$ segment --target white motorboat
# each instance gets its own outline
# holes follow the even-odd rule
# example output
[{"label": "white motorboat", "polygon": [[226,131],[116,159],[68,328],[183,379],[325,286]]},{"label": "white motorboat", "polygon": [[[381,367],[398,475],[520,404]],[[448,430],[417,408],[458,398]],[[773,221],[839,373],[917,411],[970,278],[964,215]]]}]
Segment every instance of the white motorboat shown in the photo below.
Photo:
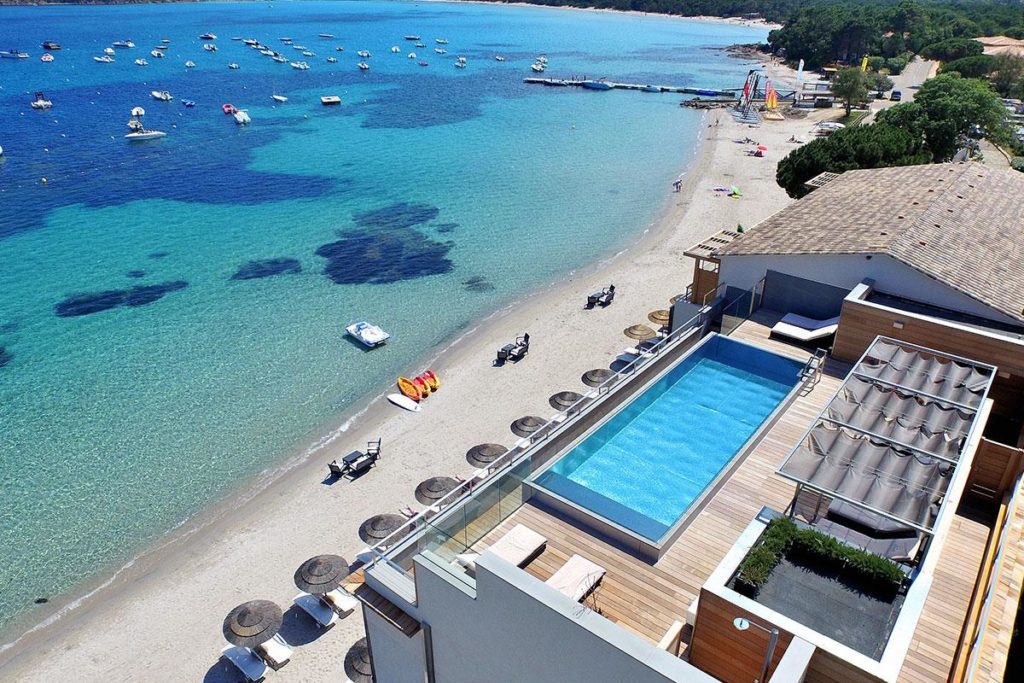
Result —
[{"label": "white motorboat", "polygon": [[162,52],[158,50],[154,49],[150,53],[152,57],[157,58],[164,58],[165,54]]},{"label": "white motorboat", "polygon": [[134,42],[130,40],[119,40],[121,41],[116,41],[111,44],[115,48],[134,48],[135,46]]},{"label": "white motorboat", "polygon": [[311,51],[306,50],[301,53],[303,56],[308,57],[314,57],[315,53]]},{"label": "white motorboat", "polygon": [[276,94],[272,94],[272,99],[277,102],[282,103],[288,102],[288,98],[285,96],[281,95],[274,93]]},{"label": "white motorboat", "polygon": [[214,44],[210,43],[205,43],[207,44],[203,44],[203,48],[205,51],[212,52],[216,52],[218,47]]},{"label": "white motorboat", "polygon": [[361,58],[366,59],[371,57],[371,53],[365,50],[361,50],[356,52],[357,56]]},{"label": "white motorboat", "polygon": [[370,69],[370,66],[365,62],[359,62],[357,66],[361,70],[365,71]]},{"label": "white motorboat", "polygon": [[160,40],[160,42],[166,45],[171,43],[171,40],[165,38]]},{"label": "white motorboat", "polygon": [[168,102],[172,100],[172,96],[167,90],[159,91],[153,90],[155,91],[151,91],[151,96],[155,99],[161,101]]},{"label": "white motorboat", "polygon": [[438,38],[434,40],[437,44],[444,45],[448,44],[450,42],[446,39],[442,38]]},{"label": "white motorboat", "polygon": [[379,327],[366,321],[360,321],[346,327],[346,332],[351,336],[370,348],[374,348],[384,344],[390,339],[390,335]]},{"label": "white motorboat", "polygon": [[48,52],[43,54],[40,58],[41,62],[49,63],[54,61],[54,56]]},{"label": "white motorboat", "polygon": [[294,49],[301,52],[301,51],[305,51],[309,49],[304,46],[300,45],[293,45],[293,49]]},{"label": "white motorboat", "polygon": [[440,55],[446,54],[447,50],[443,48],[437,47],[439,48],[434,48],[434,52]]},{"label": "white motorboat", "polygon": [[292,68],[299,70],[307,70],[311,67],[304,61],[302,62],[293,62],[290,64]]},{"label": "white motorboat", "polygon": [[112,47],[108,47],[103,49],[103,51],[105,55],[110,56],[114,55],[115,53],[114,49]]},{"label": "white motorboat", "polygon": [[506,59],[505,57],[500,55],[496,55],[495,57],[495,61],[502,62],[506,61]]},{"label": "white motorboat", "polygon": [[50,109],[52,106],[52,102],[46,99],[43,92],[35,92],[35,99],[31,103],[31,107],[39,110]]},{"label": "white motorboat", "polygon": [[152,140],[166,137],[166,133],[162,131],[152,130],[139,130],[128,133],[124,136],[127,141],[141,141]]},{"label": "white motorboat", "polygon": [[134,64],[135,64],[139,66],[146,66],[148,65],[148,61],[142,58],[139,58],[134,60]]},{"label": "white motorboat", "polygon": [[337,63],[338,61],[338,59],[334,57],[329,57],[325,60],[329,63]]},{"label": "white motorboat", "polygon": [[535,72],[539,73],[544,72],[546,68],[544,64],[538,62],[531,65],[531,69]]},{"label": "white motorboat", "polygon": [[243,43],[247,45],[252,46],[256,45],[259,42],[255,39],[251,38],[247,38],[243,40]]},{"label": "white motorboat", "polygon": [[112,57],[105,55],[101,56],[97,56],[93,58],[95,62],[104,63],[112,63],[115,61]]},{"label": "white motorboat", "polygon": [[408,59],[416,59],[417,57],[416,53],[414,52],[410,52],[407,56]]},{"label": "white motorboat", "polygon": [[235,70],[240,68],[239,64],[235,63],[229,63],[228,66],[229,69]]},{"label": "white motorboat", "polygon": [[199,37],[200,40],[216,40],[217,36],[216,35],[209,32],[202,34]]},{"label": "white motorboat", "polygon": [[535,61],[538,63],[542,64],[547,65],[548,61],[547,57],[543,55],[537,57]]},{"label": "white motorboat", "polygon": [[272,61],[279,63],[286,63],[287,59],[285,57],[278,55],[276,55],[272,57]]},{"label": "white motorboat", "polygon": [[246,125],[251,123],[251,119],[249,115],[246,110],[237,110],[233,115],[235,122],[239,125]]},{"label": "white motorboat", "polygon": [[185,62],[184,66],[187,68],[194,68],[196,65],[193,61],[189,60]]},{"label": "white motorboat", "polygon": [[399,51],[401,51],[399,47],[397,46],[392,46],[390,50],[391,52],[396,54],[401,52]]},{"label": "white motorboat", "polygon": [[466,68],[467,65],[465,61],[458,61],[454,63],[454,67],[462,69]]},{"label": "white motorboat", "polygon": [[330,33],[320,33],[319,36],[320,38],[331,39],[335,38],[335,35]]}]

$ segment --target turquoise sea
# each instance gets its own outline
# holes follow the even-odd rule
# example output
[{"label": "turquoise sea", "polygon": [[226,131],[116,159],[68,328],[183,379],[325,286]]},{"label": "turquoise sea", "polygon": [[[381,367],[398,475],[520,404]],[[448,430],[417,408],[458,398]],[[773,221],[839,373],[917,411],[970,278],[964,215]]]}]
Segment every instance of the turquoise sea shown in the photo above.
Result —
[{"label": "turquoise sea", "polygon": [[[523,84],[537,55],[549,57],[548,76],[586,75],[627,81],[736,87],[750,67],[716,48],[764,39],[763,29],[638,16],[460,4],[337,1],[0,8],[0,49],[21,48],[31,57],[0,61],[0,435],[0,626],[29,611],[38,596],[56,596],[115,566],[259,472],[338,427],[342,414],[494,309],[630,243],[657,217],[680,170],[692,157],[701,124],[699,113],[678,107],[679,95],[549,88]],[[366,317],[395,335],[388,347],[368,354],[344,338],[343,326]],[[145,125],[169,133],[163,140],[132,144],[123,139],[130,109],[145,107]],[[276,63],[231,37],[255,38],[290,58],[309,61],[307,72]],[[134,41],[134,49],[117,49],[114,63],[95,63],[103,48],[122,38]],[[253,123],[242,128],[220,110],[228,102],[249,111]],[[44,39],[62,44],[52,63],[40,62]],[[48,111],[29,108],[35,90],[54,103]],[[217,52],[203,51],[198,35],[215,32]],[[316,54],[307,58],[278,39],[287,36]],[[164,38],[170,41],[164,60],[148,54]],[[340,95],[342,106],[321,107],[320,95]],[[372,53],[366,73],[356,68],[362,48]],[[173,102],[151,99],[151,90],[171,91]],[[445,56],[434,53],[439,36],[448,40]],[[419,34],[426,47],[416,49],[406,35]],[[453,68],[460,54],[468,68]]]}]

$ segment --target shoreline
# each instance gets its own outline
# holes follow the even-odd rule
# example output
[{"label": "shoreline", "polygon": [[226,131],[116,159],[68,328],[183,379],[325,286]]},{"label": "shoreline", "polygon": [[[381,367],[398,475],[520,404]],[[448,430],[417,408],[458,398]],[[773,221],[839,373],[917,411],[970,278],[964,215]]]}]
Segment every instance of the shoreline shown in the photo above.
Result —
[{"label": "shoreline", "polygon": [[[304,558],[320,552],[339,552],[349,558],[363,545],[354,531],[364,517],[416,504],[411,492],[419,479],[438,474],[467,474],[472,470],[463,458],[466,448],[483,441],[512,442],[506,427],[511,420],[536,408],[546,395],[565,388],[577,388],[581,371],[608,364],[626,344],[619,331],[685,288],[692,267],[681,253],[695,241],[741,221],[749,227],[791,201],[774,182],[774,162],[785,153],[784,136],[802,133],[811,123],[799,120],[767,124],[755,132],[735,123],[724,110],[704,114],[696,149],[686,150],[682,191],[669,195],[654,221],[619,250],[516,299],[423,355],[442,376],[443,388],[418,415],[392,409],[380,395],[364,396],[339,417],[335,436],[318,448],[301,444],[278,465],[239,485],[239,490],[192,517],[130,563],[87,584],[88,594],[54,604],[49,616],[77,605],[54,623],[23,633],[13,646],[0,651],[0,676],[29,681],[74,678],[85,680],[134,680],[150,672],[188,670],[177,678],[196,678],[218,667],[220,618],[235,604],[249,598],[268,597],[286,606],[292,594],[291,573]],[[343,652],[361,635],[361,621],[355,614],[323,636],[300,648],[292,664],[275,677],[334,676],[341,673]],[[382,434],[385,438],[384,458],[367,478],[323,486],[327,460]],[[182,661],[159,635],[146,631],[148,610],[165,609],[176,633],[189,633],[190,649],[203,653],[198,661]],[[495,347],[529,326],[536,348],[524,363],[496,370],[488,366]],[[587,292],[614,280],[620,295],[609,309],[586,312],[578,305]],[[482,411],[476,402],[494,374],[511,383],[507,397]],[[732,139],[753,133],[772,149],[771,160],[747,158]],[[717,184],[742,184],[745,199],[734,201],[709,192]],[[423,452],[405,453],[389,444],[409,444],[414,437],[424,444]],[[5,644],[17,624],[41,621],[17,620],[2,632]],[[318,519],[305,514],[312,507]]]}]

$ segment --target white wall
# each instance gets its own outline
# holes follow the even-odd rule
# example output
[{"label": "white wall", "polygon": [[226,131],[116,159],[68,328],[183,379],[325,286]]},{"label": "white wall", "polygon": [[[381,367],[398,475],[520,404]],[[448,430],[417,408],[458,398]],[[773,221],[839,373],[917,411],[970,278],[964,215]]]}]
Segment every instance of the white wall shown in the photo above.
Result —
[{"label": "white wall", "polygon": [[363,613],[366,634],[371,648],[375,678],[379,683],[426,683],[424,639],[422,630],[410,638],[406,636],[376,613],[364,606]]},{"label": "white wall", "polygon": [[887,255],[874,255],[869,259],[863,254],[838,255],[808,254],[804,255],[773,255],[723,256],[721,260],[720,281],[742,289],[750,289],[770,270],[844,288],[851,289],[865,278],[873,278],[877,290],[949,309],[1004,322],[1019,324],[1019,322],[967,296]]},{"label": "white wall", "polygon": [[[667,683],[674,681],[713,683],[715,679],[554,591],[524,571],[486,553],[478,561],[476,598],[456,586],[443,570],[417,560],[416,575],[418,608],[423,621],[430,626],[437,683],[518,683],[524,681],[571,683],[627,682],[632,683]],[[415,654],[383,640],[379,646],[375,629],[371,637],[375,669],[379,680],[388,683],[405,683],[414,681],[404,673],[409,664],[393,664],[390,659],[417,659]],[[402,672],[400,678],[383,677],[385,673]]]}]

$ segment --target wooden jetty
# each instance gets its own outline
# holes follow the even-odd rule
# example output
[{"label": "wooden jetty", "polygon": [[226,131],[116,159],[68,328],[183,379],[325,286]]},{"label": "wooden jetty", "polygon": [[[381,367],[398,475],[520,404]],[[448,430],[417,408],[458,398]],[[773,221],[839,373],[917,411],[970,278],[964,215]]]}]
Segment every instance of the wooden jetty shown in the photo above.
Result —
[{"label": "wooden jetty", "polygon": [[534,84],[552,87],[588,87],[588,84],[595,84],[599,83],[609,86],[592,88],[598,90],[614,89],[674,93],[713,97],[735,98],[740,89],[716,89],[663,85],[624,83],[601,80],[574,78],[562,79],[535,77],[527,77],[523,81],[528,84]]}]

